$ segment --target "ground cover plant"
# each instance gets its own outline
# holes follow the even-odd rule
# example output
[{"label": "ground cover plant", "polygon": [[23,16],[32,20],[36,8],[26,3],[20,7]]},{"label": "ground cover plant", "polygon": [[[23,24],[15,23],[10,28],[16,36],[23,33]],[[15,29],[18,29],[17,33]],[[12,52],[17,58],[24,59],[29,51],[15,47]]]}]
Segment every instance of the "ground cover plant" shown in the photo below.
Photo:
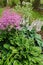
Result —
[{"label": "ground cover plant", "polygon": [[[1,16],[2,20],[0,18],[0,23],[1,21],[0,26],[0,65],[43,65],[43,56],[42,52],[43,48],[42,50],[43,46],[43,42],[41,38],[38,37],[41,35],[39,35],[35,32],[33,31],[35,30],[31,31],[27,30],[27,29],[24,25],[23,28],[21,27],[22,21],[21,21],[22,19],[20,15],[16,13],[16,15],[14,11],[12,14],[11,10],[9,13],[9,9],[8,11],[4,11],[2,18]],[[14,18],[13,19],[11,15],[13,15]],[[7,22],[9,25],[6,25]],[[15,25],[16,23],[17,25],[18,26]],[[4,16],[4,21],[3,19]],[[3,28],[4,25],[4,30]],[[13,24],[13,28],[12,26]],[[38,36],[36,36],[37,34]],[[13,20],[15,21],[12,21]],[[20,23],[21,22],[21,25]]]}]

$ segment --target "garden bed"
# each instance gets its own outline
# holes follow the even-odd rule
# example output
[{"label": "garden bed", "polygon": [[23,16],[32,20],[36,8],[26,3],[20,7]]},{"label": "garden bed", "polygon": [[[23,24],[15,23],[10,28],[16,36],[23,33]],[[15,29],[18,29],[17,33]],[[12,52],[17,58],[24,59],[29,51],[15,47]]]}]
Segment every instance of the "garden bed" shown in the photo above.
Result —
[{"label": "garden bed", "polygon": [[[11,1],[10,5],[3,8],[0,8],[0,65],[43,65],[43,31],[37,32],[36,33],[36,29],[37,27],[39,31],[39,27],[41,31],[42,30],[39,25],[40,24],[41,26],[41,20],[43,23],[43,14],[42,16],[38,10],[38,12],[33,10],[32,4],[30,3],[24,2],[22,8],[21,5],[17,5],[14,7],[10,8],[9,6],[11,6],[15,3],[12,3],[12,1],[16,1],[16,0],[11,0]],[[31,27],[31,25],[34,20],[35,22],[33,26],[35,27]],[[30,25],[30,29],[29,27]],[[36,23],[37,22],[39,23]],[[17,1],[18,2],[18,0]]]}]

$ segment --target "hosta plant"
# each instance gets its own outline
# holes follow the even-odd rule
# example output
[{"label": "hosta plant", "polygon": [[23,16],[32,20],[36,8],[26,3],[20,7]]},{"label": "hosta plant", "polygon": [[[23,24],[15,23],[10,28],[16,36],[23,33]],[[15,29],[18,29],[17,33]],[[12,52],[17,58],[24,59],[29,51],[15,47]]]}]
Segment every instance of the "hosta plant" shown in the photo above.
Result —
[{"label": "hosta plant", "polygon": [[34,39],[29,37],[30,38],[25,37],[25,34],[21,31],[17,31],[19,30],[12,29],[12,30],[7,32],[3,31],[2,35],[1,33],[2,37],[2,38],[0,42],[0,65],[43,65],[43,55],[42,53],[41,55],[42,51],[41,47],[35,45]]}]

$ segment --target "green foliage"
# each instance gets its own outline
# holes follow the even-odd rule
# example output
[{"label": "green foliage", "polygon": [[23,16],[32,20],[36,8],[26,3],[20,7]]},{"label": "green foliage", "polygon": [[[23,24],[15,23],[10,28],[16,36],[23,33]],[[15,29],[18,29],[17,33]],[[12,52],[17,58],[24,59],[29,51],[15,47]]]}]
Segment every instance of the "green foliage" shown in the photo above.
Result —
[{"label": "green foliage", "polygon": [[15,6],[14,10],[18,12],[23,14],[24,17],[28,17],[32,15],[30,12],[32,11],[32,4],[30,3],[25,4],[27,3],[25,2],[23,2],[23,4],[22,9],[20,5]]},{"label": "green foliage", "polygon": [[6,6],[7,2],[7,0],[0,0],[0,7],[2,7]]},{"label": "green foliage", "polygon": [[0,16],[1,16],[3,9],[4,8],[0,8]]},{"label": "green foliage", "polygon": [[[41,47],[39,47],[38,45],[37,46],[35,44],[34,38],[30,36],[29,32],[30,33],[29,31],[26,32],[27,34],[25,35],[25,34],[23,30],[22,31],[17,31],[18,30],[12,29],[11,31],[7,31],[5,32],[4,30],[2,34],[0,34],[0,35],[2,35],[2,38],[0,42],[0,65],[37,65],[38,64],[38,65],[43,65],[43,54],[41,54],[42,53]],[[32,30],[31,34],[34,35],[32,33],[34,33]],[[28,34],[29,37],[27,37],[27,34]],[[6,33],[5,35],[4,33]],[[6,33],[7,32],[7,33]],[[2,34],[3,34],[3,35]],[[1,38],[1,37],[0,37]]]},{"label": "green foliage", "polygon": [[29,38],[29,37],[34,39],[35,45],[39,46],[39,47],[43,48],[43,41],[40,34],[37,34],[35,30],[30,31],[28,30],[24,32],[26,37]]},{"label": "green foliage", "polygon": [[28,2],[29,3],[23,2],[23,6],[22,7],[19,5],[15,6],[14,11],[21,13],[24,19],[27,20],[28,18],[28,23],[31,23],[33,20],[34,19],[32,15],[32,11],[33,7],[32,9],[32,4]]},{"label": "green foliage", "polygon": [[26,20],[28,18],[29,23],[37,19],[41,20],[42,22],[43,20],[43,15],[42,15],[38,12],[34,10],[33,9],[33,8],[31,3],[27,3],[26,5],[26,1],[25,4],[24,2],[22,7],[19,5],[15,6],[14,11],[19,12],[21,15],[22,13],[22,15]]},{"label": "green foliage", "polygon": [[20,4],[20,0],[7,0],[9,1],[5,0],[0,0],[0,6],[3,7],[7,5],[9,5],[11,7],[16,6],[14,5]]},{"label": "green foliage", "polygon": [[20,0],[9,0],[7,4],[11,7],[16,6],[14,5],[20,4]]}]

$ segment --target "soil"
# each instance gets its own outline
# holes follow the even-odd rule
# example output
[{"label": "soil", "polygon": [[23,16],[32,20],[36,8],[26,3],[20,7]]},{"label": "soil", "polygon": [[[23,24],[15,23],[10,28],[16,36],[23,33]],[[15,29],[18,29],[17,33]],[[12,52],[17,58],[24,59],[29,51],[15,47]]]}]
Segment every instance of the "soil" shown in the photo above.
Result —
[{"label": "soil", "polygon": [[41,36],[43,40],[43,31],[38,31],[40,32],[36,32],[41,35]]}]

